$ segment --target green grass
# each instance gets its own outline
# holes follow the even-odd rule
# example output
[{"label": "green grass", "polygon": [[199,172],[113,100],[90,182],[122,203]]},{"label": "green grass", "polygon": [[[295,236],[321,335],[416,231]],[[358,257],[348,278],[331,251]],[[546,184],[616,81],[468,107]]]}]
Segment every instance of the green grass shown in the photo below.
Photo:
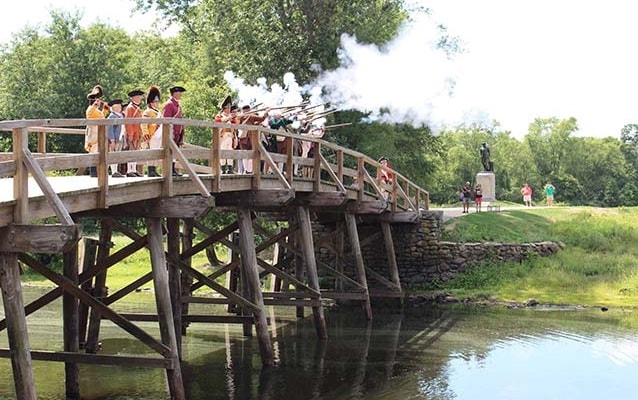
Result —
[{"label": "green grass", "polygon": [[448,221],[444,226],[444,239],[464,242],[481,241],[521,242],[551,240],[565,242],[566,248],[554,256],[546,258],[537,257],[521,263],[505,263],[487,262],[442,285],[429,287],[445,290],[458,297],[477,297],[493,296],[502,301],[523,301],[532,298],[548,303],[595,306],[630,307],[638,306],[638,208],[602,209],[582,207],[577,208],[555,207],[556,208],[514,210],[497,213],[477,213]]},{"label": "green grass", "polygon": [[[137,279],[151,271],[150,253],[146,250],[142,250],[135,253],[116,264],[107,271],[107,284],[110,294],[126,286]],[[210,265],[204,251],[193,256],[192,263],[194,268],[208,275],[217,268]],[[24,281],[33,286],[54,286],[52,283],[33,271],[27,271],[23,279]],[[114,245],[110,253],[114,253],[132,242],[128,237],[117,235],[112,238]],[[227,253],[224,248],[216,253],[223,260],[227,258]],[[144,290],[152,289],[153,285],[151,280],[140,288]],[[213,291],[205,287],[197,291],[198,294]],[[225,284],[225,275],[217,279],[219,283]]]}]

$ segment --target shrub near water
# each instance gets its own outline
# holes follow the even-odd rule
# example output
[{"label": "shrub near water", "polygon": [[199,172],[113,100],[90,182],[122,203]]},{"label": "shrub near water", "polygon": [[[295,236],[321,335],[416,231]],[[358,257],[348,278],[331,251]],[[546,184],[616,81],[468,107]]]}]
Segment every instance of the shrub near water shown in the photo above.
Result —
[{"label": "shrub near water", "polygon": [[[439,287],[459,296],[492,295],[507,301],[523,301],[532,297],[542,302],[566,304],[621,306],[634,306],[638,304],[638,231],[638,213],[636,209],[586,209],[553,208],[555,209],[532,209],[524,211],[492,213],[487,218],[480,214],[470,215],[475,218],[463,218],[463,224],[452,221],[452,229],[445,234],[446,238],[462,237],[467,241],[473,241],[468,232],[477,232],[468,226],[479,224],[483,226],[478,231],[490,231],[490,241],[517,242],[547,240],[560,240],[566,244],[566,248],[554,256],[546,258],[533,258],[520,263],[508,263],[488,262],[474,268]],[[476,241],[484,241],[486,235],[482,234]]]}]

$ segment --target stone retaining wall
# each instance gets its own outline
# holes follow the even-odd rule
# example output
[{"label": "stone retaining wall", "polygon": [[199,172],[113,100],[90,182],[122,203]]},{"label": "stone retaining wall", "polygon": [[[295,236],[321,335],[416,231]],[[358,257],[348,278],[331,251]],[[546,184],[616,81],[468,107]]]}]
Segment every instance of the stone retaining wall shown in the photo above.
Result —
[{"label": "stone retaining wall", "polygon": [[[562,244],[551,242],[527,243],[497,243],[493,242],[477,243],[458,243],[441,241],[442,211],[429,211],[424,213],[420,224],[391,224],[394,246],[401,280],[404,285],[427,283],[434,281],[446,281],[473,266],[487,260],[508,261],[520,261],[531,256],[549,256],[561,249]],[[388,266],[383,238],[379,237],[362,249],[365,265],[387,276]],[[362,240],[380,231],[379,225],[359,225],[359,235]],[[317,255],[320,260],[332,265],[334,261],[334,253],[326,247],[319,246]],[[346,236],[346,270],[352,269],[354,265]],[[333,231],[334,227],[319,227],[314,231],[317,238],[327,232]]]}]

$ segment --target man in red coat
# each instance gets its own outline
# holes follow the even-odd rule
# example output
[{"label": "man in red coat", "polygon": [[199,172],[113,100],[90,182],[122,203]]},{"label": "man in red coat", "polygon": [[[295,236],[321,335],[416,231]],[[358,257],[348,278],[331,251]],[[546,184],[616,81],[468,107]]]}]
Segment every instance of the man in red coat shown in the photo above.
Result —
[{"label": "man in red coat", "polygon": [[[171,96],[165,104],[163,108],[163,117],[168,118],[183,118],[183,114],[179,102],[183,93],[187,90],[183,87],[179,86],[170,87],[170,92]],[[184,141],[184,125],[173,125],[173,140],[178,146],[182,146]],[[173,162],[173,176],[182,176],[182,174],[177,172],[175,166],[175,162]]]}]

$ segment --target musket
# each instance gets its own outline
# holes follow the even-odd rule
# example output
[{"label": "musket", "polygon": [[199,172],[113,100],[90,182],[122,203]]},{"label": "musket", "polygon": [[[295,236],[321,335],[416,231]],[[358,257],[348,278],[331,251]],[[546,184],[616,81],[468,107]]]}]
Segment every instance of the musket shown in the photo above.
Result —
[{"label": "musket", "polygon": [[328,130],[337,128],[347,126],[352,125],[352,123],[341,123],[343,124],[339,124],[324,126],[323,128],[324,130]]},{"label": "musket", "polygon": [[329,111],[320,113],[315,115],[310,119],[307,121],[314,121],[314,120],[322,118],[330,114],[337,112],[339,110],[334,109]]},{"label": "musket", "polygon": [[310,109],[316,108],[327,104],[329,103],[323,103],[319,104],[309,107],[303,109],[303,111],[312,110]]},{"label": "musket", "polygon": [[288,109],[294,109],[294,108],[302,106],[304,103],[305,102],[299,103],[301,104],[290,106],[285,106],[267,107],[263,107],[259,109],[251,111],[252,112],[258,112],[266,110]]}]

